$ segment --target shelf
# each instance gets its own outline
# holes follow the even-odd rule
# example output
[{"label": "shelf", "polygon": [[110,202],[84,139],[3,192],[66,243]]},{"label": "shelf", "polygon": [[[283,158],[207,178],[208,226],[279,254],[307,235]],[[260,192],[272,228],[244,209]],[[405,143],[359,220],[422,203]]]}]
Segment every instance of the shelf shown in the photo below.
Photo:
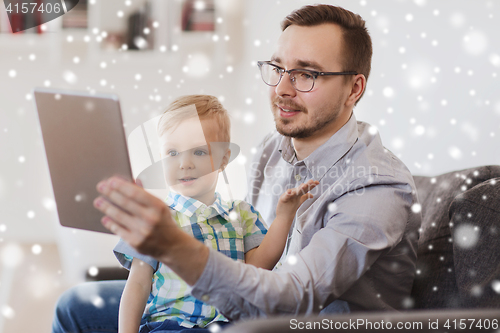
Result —
[{"label": "shelf", "polygon": [[[233,5],[230,12],[224,6],[224,1],[216,0],[216,31],[191,31],[185,32],[180,29],[180,17],[182,1],[176,0],[151,0],[152,10],[152,21],[158,22],[157,28],[151,28],[154,35],[154,49],[142,50],[124,50],[106,47],[106,35],[118,33],[124,33],[124,24],[127,20],[127,16],[145,3],[145,0],[136,0],[128,8],[123,1],[98,1],[88,6],[88,29],[62,29],[62,17],[46,23],[48,32],[40,34],[13,34],[5,33],[0,35],[0,44],[9,45],[9,49],[3,52],[12,54],[12,58],[27,57],[33,53],[38,58],[50,57],[52,63],[62,63],[71,64],[74,58],[78,57],[81,63],[93,65],[97,63],[115,61],[136,66],[159,66],[163,68],[168,67],[181,69],[188,61],[190,55],[200,57],[207,60],[212,70],[220,70],[242,58],[242,51],[234,41],[240,40],[242,36],[241,21],[233,19],[238,11],[240,18],[243,14],[243,4]],[[123,17],[116,16],[119,11],[123,11]],[[230,34],[229,38],[224,38]]]}]

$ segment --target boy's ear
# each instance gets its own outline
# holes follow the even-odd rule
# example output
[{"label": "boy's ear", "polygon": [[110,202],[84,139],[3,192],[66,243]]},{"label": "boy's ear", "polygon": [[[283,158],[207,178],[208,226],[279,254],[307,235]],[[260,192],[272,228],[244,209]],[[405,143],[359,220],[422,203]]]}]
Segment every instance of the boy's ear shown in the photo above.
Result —
[{"label": "boy's ear", "polygon": [[220,170],[221,173],[227,166],[229,162],[229,159],[231,155],[231,151],[229,148],[224,155],[222,159],[221,165],[219,170]]}]

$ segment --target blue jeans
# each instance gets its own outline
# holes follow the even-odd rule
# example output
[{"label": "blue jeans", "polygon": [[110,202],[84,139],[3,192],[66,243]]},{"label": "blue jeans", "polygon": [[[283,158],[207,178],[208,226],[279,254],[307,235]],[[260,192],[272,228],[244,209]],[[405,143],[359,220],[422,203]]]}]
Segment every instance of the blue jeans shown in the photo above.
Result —
[{"label": "blue jeans", "polygon": [[66,291],[59,299],[56,308],[52,328],[52,333],[101,333],[118,332],[118,316],[120,299],[125,285],[126,280],[114,281],[88,282],[74,287]]},{"label": "blue jeans", "polygon": [[[118,317],[120,300],[126,281],[124,280],[112,281],[88,282],[74,287],[68,290],[60,297],[56,306],[55,315],[52,327],[52,333],[118,333]],[[150,323],[141,322],[141,329],[140,333],[159,333],[166,332],[170,333],[181,332],[210,332],[205,328],[197,328],[187,329],[180,326],[174,321],[164,321],[166,322]],[[224,326],[228,323],[220,323],[220,326]]]},{"label": "blue jeans", "polygon": [[[167,320],[163,322],[155,322],[147,323],[141,326],[139,333],[171,333],[184,332],[188,333],[201,332],[210,332],[209,328],[201,328],[197,327],[189,328],[185,328],[181,326],[175,321]],[[225,322],[216,324],[222,327],[229,324]]]}]

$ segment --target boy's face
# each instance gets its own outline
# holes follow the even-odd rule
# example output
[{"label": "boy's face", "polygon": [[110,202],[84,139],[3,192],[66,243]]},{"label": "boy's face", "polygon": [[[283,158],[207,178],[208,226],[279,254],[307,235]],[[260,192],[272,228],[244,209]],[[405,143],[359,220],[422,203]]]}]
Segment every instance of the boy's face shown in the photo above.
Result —
[{"label": "boy's face", "polygon": [[201,120],[197,117],[193,117],[182,121],[176,126],[164,132],[160,137],[161,156],[163,160],[164,174],[167,185],[174,191],[185,196],[196,199],[208,205],[212,203],[217,182],[219,170],[224,160],[227,161],[228,155],[227,145],[223,144],[217,143],[217,133],[219,129],[217,122],[213,119],[205,119]]}]

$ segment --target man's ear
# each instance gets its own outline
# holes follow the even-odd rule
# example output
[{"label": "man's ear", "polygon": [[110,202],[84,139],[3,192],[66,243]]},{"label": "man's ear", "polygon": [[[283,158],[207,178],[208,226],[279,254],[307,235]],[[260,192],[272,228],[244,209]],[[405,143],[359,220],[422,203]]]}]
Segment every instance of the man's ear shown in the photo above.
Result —
[{"label": "man's ear", "polygon": [[229,159],[231,155],[231,151],[229,148],[224,155],[222,159],[221,165],[219,171],[222,172],[227,166],[229,162]]},{"label": "man's ear", "polygon": [[366,87],[366,79],[363,74],[357,74],[354,79],[353,84],[352,82],[350,94],[346,102],[346,106],[354,106],[355,104],[359,99],[362,95]]}]

